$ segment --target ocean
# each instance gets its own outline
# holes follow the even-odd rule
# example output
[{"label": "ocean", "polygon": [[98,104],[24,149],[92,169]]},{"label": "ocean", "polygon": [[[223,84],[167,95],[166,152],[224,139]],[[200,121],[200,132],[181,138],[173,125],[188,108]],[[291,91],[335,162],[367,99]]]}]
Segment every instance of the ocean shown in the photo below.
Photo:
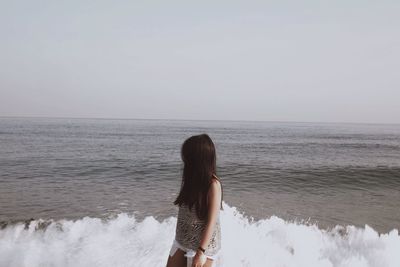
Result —
[{"label": "ocean", "polygon": [[43,118],[0,118],[0,267],[71,266],[165,266],[175,232],[177,209],[173,204],[180,187],[182,164],[180,157],[180,148],[184,140],[194,134],[208,133],[215,143],[217,152],[217,174],[222,181],[224,196],[223,208],[221,212],[222,252],[221,266],[315,266],[319,267],[400,266],[400,133],[400,125],[368,124],[218,121],[149,120],[130,120]]}]

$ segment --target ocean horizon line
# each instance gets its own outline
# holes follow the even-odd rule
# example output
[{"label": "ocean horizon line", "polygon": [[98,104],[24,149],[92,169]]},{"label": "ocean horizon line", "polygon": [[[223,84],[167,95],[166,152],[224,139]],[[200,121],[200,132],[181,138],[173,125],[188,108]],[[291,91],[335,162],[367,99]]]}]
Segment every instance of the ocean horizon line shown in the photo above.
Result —
[{"label": "ocean horizon line", "polygon": [[233,122],[266,123],[285,123],[292,124],[290,123],[309,124],[343,124],[347,125],[351,124],[362,125],[387,125],[400,126],[400,123],[378,122],[361,122],[329,121],[301,121],[279,120],[243,120],[221,119],[195,119],[173,118],[130,118],[108,117],[86,117],[52,116],[4,116],[0,115],[0,118],[17,119],[62,119],[85,120],[122,120],[127,121],[131,120],[134,121],[181,121],[204,122]]}]

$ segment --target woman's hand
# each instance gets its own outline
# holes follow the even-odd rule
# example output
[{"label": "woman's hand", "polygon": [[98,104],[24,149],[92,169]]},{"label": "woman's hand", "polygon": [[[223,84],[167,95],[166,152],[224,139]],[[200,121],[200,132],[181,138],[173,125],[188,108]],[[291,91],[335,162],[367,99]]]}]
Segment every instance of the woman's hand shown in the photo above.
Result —
[{"label": "woman's hand", "polygon": [[197,251],[194,257],[193,256],[192,267],[203,267],[203,266],[206,262],[206,257],[204,253],[202,251],[198,250]]}]

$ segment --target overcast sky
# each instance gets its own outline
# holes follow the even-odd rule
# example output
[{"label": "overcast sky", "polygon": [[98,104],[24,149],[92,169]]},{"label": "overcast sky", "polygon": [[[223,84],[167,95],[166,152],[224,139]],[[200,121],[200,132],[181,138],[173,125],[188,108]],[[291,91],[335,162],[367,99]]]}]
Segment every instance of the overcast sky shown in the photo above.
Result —
[{"label": "overcast sky", "polygon": [[326,0],[302,1],[124,1],[74,0],[46,1],[18,0],[0,1],[0,116],[90,117],[103,118],[211,119],[285,121],[354,122],[400,123],[400,0],[368,1],[330,1]]}]

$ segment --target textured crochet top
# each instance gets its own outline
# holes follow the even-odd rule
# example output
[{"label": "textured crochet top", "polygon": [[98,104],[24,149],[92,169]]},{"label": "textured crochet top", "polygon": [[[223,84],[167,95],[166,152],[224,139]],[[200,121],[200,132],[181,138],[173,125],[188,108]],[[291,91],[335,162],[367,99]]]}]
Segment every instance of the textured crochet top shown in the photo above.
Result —
[{"label": "textured crochet top", "polygon": [[[206,221],[199,219],[196,213],[195,207],[193,206],[191,211],[187,205],[181,205],[179,208],[177,221],[176,234],[175,238],[180,244],[186,248],[196,251],[200,244],[202,235],[206,225]],[[221,239],[220,220],[218,215],[212,236],[207,248],[205,248],[205,255],[210,256],[214,256],[220,250],[221,246]]]}]

